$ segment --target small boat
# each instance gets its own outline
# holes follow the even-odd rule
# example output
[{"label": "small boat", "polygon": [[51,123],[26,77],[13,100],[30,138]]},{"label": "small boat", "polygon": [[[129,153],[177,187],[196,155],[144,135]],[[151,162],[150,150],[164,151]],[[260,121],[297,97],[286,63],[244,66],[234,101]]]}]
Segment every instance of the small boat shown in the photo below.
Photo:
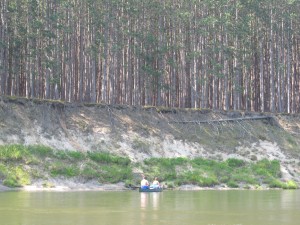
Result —
[{"label": "small boat", "polygon": [[145,189],[139,188],[139,192],[162,192],[163,190],[163,188],[155,188]]}]

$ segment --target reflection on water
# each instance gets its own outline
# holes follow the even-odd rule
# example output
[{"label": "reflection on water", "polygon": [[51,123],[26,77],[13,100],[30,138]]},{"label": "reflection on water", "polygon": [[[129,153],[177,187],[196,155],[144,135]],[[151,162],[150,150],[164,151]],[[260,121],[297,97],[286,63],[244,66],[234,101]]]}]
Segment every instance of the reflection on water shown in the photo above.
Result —
[{"label": "reflection on water", "polygon": [[141,204],[141,209],[145,209],[147,205],[148,197],[148,193],[141,192],[140,195],[141,202],[140,200]]},{"label": "reflection on water", "polygon": [[140,203],[141,209],[144,209],[148,207],[154,209],[154,210],[158,210],[159,206],[159,201],[160,195],[164,194],[160,192],[145,193],[147,192],[141,192],[140,195]]},{"label": "reflection on water", "polygon": [[159,206],[159,198],[162,193],[151,193],[153,194],[152,197],[152,205],[155,210],[157,210]]},{"label": "reflection on water", "polygon": [[21,192],[0,192],[0,224],[7,225],[140,225],[152,225],[156,224],[165,225],[228,225],[298,225],[300,220],[300,190],[292,191],[255,191],[245,190],[243,191],[166,191],[160,193],[140,193],[136,191],[120,192],[69,192],[65,193],[49,192],[39,192],[35,193]]},{"label": "reflection on water", "polygon": [[140,223],[138,224],[144,225],[149,224],[149,221],[152,221],[152,224],[158,224],[158,222],[160,218],[159,208],[160,202],[160,197],[164,194],[160,192],[150,192],[152,193],[141,192],[140,195]]}]

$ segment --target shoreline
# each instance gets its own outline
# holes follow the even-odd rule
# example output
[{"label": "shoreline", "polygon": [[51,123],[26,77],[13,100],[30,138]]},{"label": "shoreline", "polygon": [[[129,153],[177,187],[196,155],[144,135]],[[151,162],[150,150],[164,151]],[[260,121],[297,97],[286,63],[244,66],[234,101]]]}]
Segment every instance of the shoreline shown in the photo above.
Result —
[{"label": "shoreline", "polygon": [[[80,192],[85,191],[90,192],[99,191],[104,192],[133,191],[137,191],[137,188],[135,189],[125,187],[124,183],[118,183],[116,184],[100,184],[96,185],[84,184],[78,184],[75,186],[70,186],[63,184],[52,187],[44,187],[40,185],[27,185],[23,187],[10,188],[0,184],[0,192],[18,191],[33,192]],[[243,190],[256,190],[260,191],[275,190],[286,190],[279,188],[272,188],[261,186],[257,188],[252,187],[250,188],[233,188],[221,186],[220,185],[212,187],[202,187],[194,185],[184,185],[174,188],[166,188],[163,190],[174,191],[201,191],[210,190],[214,191]],[[297,188],[293,190],[298,190]]]},{"label": "shoreline", "polygon": [[88,186],[81,185],[78,187],[72,187],[63,185],[59,185],[54,187],[45,187],[34,185],[27,185],[23,187],[18,187],[12,188],[1,185],[0,186],[0,192],[12,191],[16,191],[35,192],[64,192],[83,191],[126,191],[131,189],[125,187],[125,186],[110,184],[104,184],[106,185],[90,186],[86,185]]}]

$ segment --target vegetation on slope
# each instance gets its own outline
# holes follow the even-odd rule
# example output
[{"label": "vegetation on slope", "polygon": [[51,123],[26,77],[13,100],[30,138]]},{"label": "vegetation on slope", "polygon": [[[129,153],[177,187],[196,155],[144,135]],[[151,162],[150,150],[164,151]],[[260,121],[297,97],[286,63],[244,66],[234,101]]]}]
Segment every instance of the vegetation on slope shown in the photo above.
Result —
[{"label": "vegetation on slope", "polygon": [[146,159],[143,163],[135,164],[126,158],[103,152],[86,152],[54,150],[48,147],[38,145],[34,146],[12,145],[4,145],[0,147],[0,180],[5,185],[11,187],[19,187],[30,184],[34,180],[40,179],[44,180],[45,186],[52,186],[46,181],[50,178],[61,177],[65,179],[74,178],[78,178],[83,181],[92,179],[96,179],[101,183],[110,183],[125,182],[128,186],[133,185],[138,185],[139,180],[134,176],[132,168],[138,167],[144,171],[150,179],[157,176],[169,187],[174,187],[186,184],[192,184],[204,187],[211,187],[221,184],[234,188],[240,187],[245,188],[255,187],[258,188],[264,185],[268,187],[275,188],[293,189],[298,188],[294,181],[290,181],[284,182],[280,181],[281,174],[279,161],[263,159],[254,163],[250,163],[237,159],[228,159],[225,161],[217,161],[200,158],[189,159],[185,158],[154,158]]},{"label": "vegetation on slope", "polygon": [[83,178],[83,180],[96,179],[102,183],[114,183],[127,180],[132,178],[132,172],[129,158],[124,158],[107,153],[93,152],[84,153],[75,151],[62,151],[54,150],[48,147],[42,146],[27,146],[27,147],[20,145],[6,145],[4,146],[0,146],[0,178],[3,182],[3,184],[12,187],[19,187],[25,185],[30,184],[32,180],[38,179],[42,179],[46,181],[50,177],[56,177],[60,176],[66,179],[73,177]]},{"label": "vegetation on slope", "polygon": [[229,187],[234,188],[241,187],[246,188],[250,188],[250,186],[258,187],[265,185],[272,188],[297,188],[297,186],[292,180],[286,183],[280,181],[281,176],[279,160],[269,160],[265,159],[255,162],[249,163],[239,159],[230,158],[225,161],[218,161],[199,158],[191,159],[191,160],[183,158],[163,159],[162,158],[158,159],[152,158],[145,161],[146,166],[145,171],[153,176],[156,174],[160,175],[161,179],[177,186],[185,184],[193,184],[204,187],[211,187],[220,184],[225,184]]}]

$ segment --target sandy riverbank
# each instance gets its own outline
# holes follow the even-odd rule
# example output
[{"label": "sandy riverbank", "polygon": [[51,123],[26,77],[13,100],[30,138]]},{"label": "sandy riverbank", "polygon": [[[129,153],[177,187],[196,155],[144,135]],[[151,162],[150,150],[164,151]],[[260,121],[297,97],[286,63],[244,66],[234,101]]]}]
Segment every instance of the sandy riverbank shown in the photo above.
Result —
[{"label": "sandy riverbank", "polygon": [[[89,182],[85,183],[77,183],[73,181],[64,181],[54,186],[50,187],[46,187],[40,183],[37,183],[18,188],[11,188],[4,186],[0,184],[0,192],[11,191],[22,191],[35,192],[46,191],[61,192],[84,191],[124,191],[137,190],[135,189],[127,188],[124,183],[110,184],[100,184],[94,181]],[[183,185],[173,189],[165,189],[168,190],[191,191],[212,190],[222,191],[223,190],[269,190],[273,189],[266,186],[250,187],[246,189],[240,188],[230,188],[224,185],[219,185],[211,187],[202,187],[195,185]]]},{"label": "sandy riverbank", "polygon": [[124,184],[125,183],[111,184],[97,184],[92,182],[86,183],[75,183],[70,181],[66,181],[56,185],[50,186],[46,186],[40,183],[36,183],[31,185],[27,185],[23,187],[14,188],[10,188],[2,185],[0,183],[0,192],[7,191],[27,191],[31,192],[40,191],[55,191],[59,192],[70,191],[120,191],[131,190],[127,188],[126,188]]}]

